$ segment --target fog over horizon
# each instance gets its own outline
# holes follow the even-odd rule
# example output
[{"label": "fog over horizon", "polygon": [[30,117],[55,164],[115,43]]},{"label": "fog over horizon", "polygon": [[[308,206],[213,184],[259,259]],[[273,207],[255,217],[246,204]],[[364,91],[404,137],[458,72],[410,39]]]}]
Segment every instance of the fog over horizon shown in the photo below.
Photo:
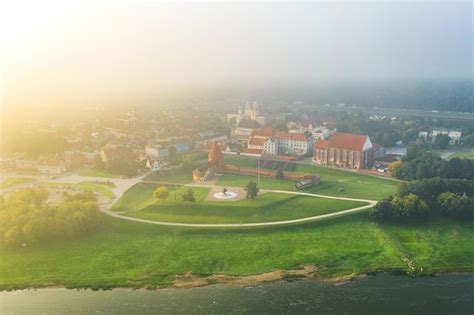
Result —
[{"label": "fog over horizon", "polygon": [[157,98],[185,91],[200,91],[234,89],[254,90],[278,87],[317,86],[321,88],[327,85],[376,82],[405,82],[429,80],[472,80],[473,67],[472,18],[472,2],[390,2],[238,3],[104,3],[99,6],[88,4],[75,7],[36,5],[28,13],[20,6],[13,6],[2,12],[8,16],[2,23],[3,28],[7,27],[8,36],[3,54],[2,85],[2,106],[61,104],[101,104]]}]

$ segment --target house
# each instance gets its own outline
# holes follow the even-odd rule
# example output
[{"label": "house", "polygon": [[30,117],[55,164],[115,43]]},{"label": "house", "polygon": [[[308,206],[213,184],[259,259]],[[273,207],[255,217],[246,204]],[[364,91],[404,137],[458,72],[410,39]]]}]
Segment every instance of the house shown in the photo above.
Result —
[{"label": "house", "polygon": [[266,155],[276,155],[280,154],[301,156],[309,154],[312,152],[313,138],[303,133],[294,133],[290,132],[274,131],[270,125],[253,131],[248,142],[248,149],[257,149],[262,150],[262,153]]},{"label": "house", "polygon": [[39,172],[43,174],[56,175],[60,174],[66,171],[66,164],[64,161],[57,159],[43,159],[38,162],[38,166],[37,168]]},{"label": "house", "polygon": [[385,157],[387,153],[387,150],[382,146],[376,143],[373,143],[373,158],[376,160],[381,159]]},{"label": "house", "polygon": [[132,161],[138,162],[144,160],[144,154],[139,153],[141,152],[131,150],[123,146],[112,144],[107,144],[102,148],[100,155],[101,159],[105,164],[109,164],[113,160],[122,158],[127,160]]},{"label": "house", "polygon": [[214,143],[215,142],[219,143],[226,142],[227,142],[228,138],[227,135],[223,135],[215,132],[213,131],[206,131],[198,133],[198,134],[196,143],[199,145],[203,143],[210,142]]},{"label": "house", "polygon": [[452,145],[457,145],[459,144],[461,139],[462,133],[461,131],[448,130],[442,129],[436,130],[436,129],[429,132],[425,131],[423,131],[419,132],[418,137],[424,139],[426,143],[427,142],[429,143],[433,143],[436,138],[436,136],[441,135],[447,135],[450,139],[449,144]]},{"label": "house", "polygon": [[450,139],[449,144],[452,145],[457,145],[461,142],[460,141],[462,134],[462,132],[460,131],[446,130],[432,130],[431,135],[432,142],[435,140],[437,135],[447,135]]},{"label": "house", "polygon": [[38,161],[36,160],[21,159],[17,159],[16,161],[15,159],[15,169],[25,171],[37,171],[38,169]]},{"label": "house", "polygon": [[145,151],[146,155],[150,157],[159,161],[162,161],[168,159],[169,155],[169,150],[168,148],[161,145],[154,146],[150,145],[145,147]]},{"label": "house", "polygon": [[318,164],[335,166],[354,169],[359,169],[366,168],[373,164],[373,146],[368,135],[364,135],[336,132],[327,140],[317,140],[314,146],[313,153],[313,162]]}]

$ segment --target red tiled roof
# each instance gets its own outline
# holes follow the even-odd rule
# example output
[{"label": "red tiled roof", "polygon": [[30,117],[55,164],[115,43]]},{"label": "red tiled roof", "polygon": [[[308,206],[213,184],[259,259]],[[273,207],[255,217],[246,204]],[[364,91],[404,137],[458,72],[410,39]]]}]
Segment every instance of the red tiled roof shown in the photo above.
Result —
[{"label": "red tiled roof", "polygon": [[264,145],[266,139],[264,138],[251,137],[249,141],[249,145],[262,146]]},{"label": "red tiled roof", "polygon": [[329,141],[327,140],[317,140],[314,146],[315,149],[327,149],[329,146]]},{"label": "red tiled roof", "polygon": [[268,138],[269,137],[273,137],[274,133],[272,126],[265,126],[261,128],[253,131],[252,132],[252,137],[264,137]]},{"label": "red tiled roof", "polygon": [[284,139],[296,141],[302,141],[306,142],[308,138],[308,136],[303,133],[294,133],[284,132],[280,132],[276,131],[274,136],[275,138],[280,139]]},{"label": "red tiled roof", "polygon": [[214,142],[214,143],[208,155],[208,162],[212,164],[213,163],[215,163],[223,159],[223,154],[217,142]]},{"label": "red tiled roof", "polygon": [[248,148],[244,150],[244,153],[257,154],[262,154],[263,150],[264,149],[252,149]]},{"label": "red tiled roof", "polygon": [[329,147],[352,150],[357,151],[361,151],[363,148],[366,141],[368,137],[367,135],[363,135],[346,133],[334,133],[331,137],[329,141]]}]

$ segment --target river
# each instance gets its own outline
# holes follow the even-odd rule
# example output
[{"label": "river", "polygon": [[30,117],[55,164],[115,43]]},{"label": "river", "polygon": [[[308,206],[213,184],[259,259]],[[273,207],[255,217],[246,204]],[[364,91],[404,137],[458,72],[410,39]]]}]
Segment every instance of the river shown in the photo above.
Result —
[{"label": "river", "polygon": [[149,313],[172,314],[272,314],[276,313],[295,314],[307,313],[312,314],[415,314],[474,314],[474,275],[448,275],[436,277],[409,277],[386,275],[382,274],[335,285],[313,280],[286,281],[245,288],[225,285],[216,285],[198,288],[186,289],[167,288],[153,291],[143,290],[117,289],[109,291],[71,290],[57,288],[6,292],[0,292],[0,314],[6,314],[114,314],[138,314]]}]

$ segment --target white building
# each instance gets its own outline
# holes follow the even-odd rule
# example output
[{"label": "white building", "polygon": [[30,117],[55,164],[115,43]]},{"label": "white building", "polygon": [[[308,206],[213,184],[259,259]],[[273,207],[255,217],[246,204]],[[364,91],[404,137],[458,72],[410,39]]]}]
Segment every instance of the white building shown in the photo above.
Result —
[{"label": "white building", "polygon": [[303,133],[295,133],[274,131],[269,125],[253,132],[248,142],[248,149],[257,149],[262,150],[263,154],[272,155],[285,154],[302,156],[312,154],[313,138]]},{"label": "white building", "polygon": [[38,171],[43,174],[57,175],[62,173],[66,171],[66,166],[64,162],[60,160],[56,159],[43,159],[45,160],[40,160],[38,163]]}]

